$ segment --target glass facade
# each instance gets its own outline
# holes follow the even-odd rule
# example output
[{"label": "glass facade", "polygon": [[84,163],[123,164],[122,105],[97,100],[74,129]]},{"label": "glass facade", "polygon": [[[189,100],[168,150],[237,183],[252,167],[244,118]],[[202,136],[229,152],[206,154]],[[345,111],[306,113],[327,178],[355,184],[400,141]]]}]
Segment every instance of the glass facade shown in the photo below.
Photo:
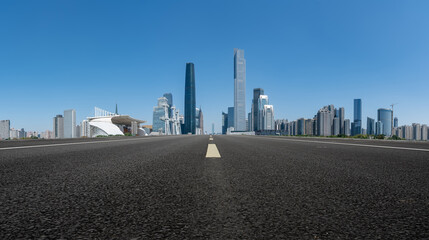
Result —
[{"label": "glass facade", "polygon": [[253,97],[252,112],[253,114],[252,119],[253,125],[253,129],[249,129],[252,131],[257,131],[260,125],[259,120],[260,119],[259,115],[261,108],[260,110],[258,106],[259,97],[262,95],[264,95],[264,90],[261,88],[255,88],[253,91]]},{"label": "glass facade", "polygon": [[354,99],[354,122],[352,130],[352,135],[357,135],[362,133],[362,100],[360,99]]},{"label": "glass facade", "polygon": [[392,121],[391,116],[392,112],[390,109],[386,109],[382,108],[383,109],[378,109],[378,118],[377,120],[382,123],[382,133],[380,134],[383,134],[387,136],[391,136],[392,125]]},{"label": "glass facade", "polygon": [[185,89],[185,122],[183,132],[185,134],[191,133],[194,134],[196,133],[196,110],[195,77],[194,64],[192,63],[186,63]]},{"label": "glass facade", "polygon": [[235,131],[246,131],[246,119],[245,98],[246,73],[246,62],[244,56],[244,50],[240,49],[234,49],[234,125]]},{"label": "glass facade", "polygon": [[368,117],[367,120],[367,134],[370,135],[375,135],[375,120],[371,118]]}]

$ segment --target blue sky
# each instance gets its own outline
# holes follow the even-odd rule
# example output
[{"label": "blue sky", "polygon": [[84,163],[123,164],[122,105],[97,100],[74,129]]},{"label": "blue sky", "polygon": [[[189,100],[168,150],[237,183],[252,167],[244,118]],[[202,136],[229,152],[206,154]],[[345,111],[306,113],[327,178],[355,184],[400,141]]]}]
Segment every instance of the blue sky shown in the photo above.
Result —
[{"label": "blue sky", "polygon": [[233,48],[244,49],[247,62],[247,85],[246,108],[250,111],[253,88],[260,87],[264,89],[275,109],[275,117],[293,120],[302,117],[310,118],[324,105],[332,104],[346,107],[346,118],[353,119],[353,98],[362,98],[364,125],[368,116],[376,119],[376,110],[396,102],[395,111],[401,125],[415,122],[429,123],[429,1],[342,1],[243,1],[76,1],[15,1],[8,0],[0,2],[0,77],[2,97],[0,104],[0,119],[10,119],[12,127],[40,131],[52,128],[52,118],[66,109],[76,108],[78,121],[92,115],[94,106],[113,111],[117,102],[121,113],[152,122],[152,109],[164,92],[173,92],[174,103],[183,112],[185,69],[186,62],[194,62],[196,71],[197,103],[203,110],[206,130],[211,131],[211,124],[215,123],[216,130],[220,132],[221,112],[233,105]]}]

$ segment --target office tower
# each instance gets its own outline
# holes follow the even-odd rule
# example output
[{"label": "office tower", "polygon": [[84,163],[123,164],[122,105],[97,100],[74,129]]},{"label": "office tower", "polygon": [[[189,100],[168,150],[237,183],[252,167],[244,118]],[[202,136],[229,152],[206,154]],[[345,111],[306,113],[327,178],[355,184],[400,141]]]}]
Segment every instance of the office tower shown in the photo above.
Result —
[{"label": "office tower", "polygon": [[344,122],[344,133],[346,136],[350,136],[351,134],[350,123],[350,119],[345,119]]},{"label": "office tower", "polygon": [[317,124],[318,134],[316,135],[323,136],[330,136],[332,135],[333,125],[333,121],[335,114],[335,110],[333,105],[329,105],[322,108],[318,111],[317,116],[317,120],[318,126]]},{"label": "office tower", "polygon": [[339,117],[335,117],[333,121],[333,135],[337,136],[338,135],[341,133],[340,128],[341,127],[340,123],[340,119]]},{"label": "office tower", "polygon": [[[23,129],[25,128],[21,128],[21,130],[20,130],[18,135],[19,137],[17,138],[21,138],[19,139],[24,138],[25,138],[27,134],[27,132]],[[62,130],[62,127],[61,128]]]},{"label": "office tower", "polygon": [[228,114],[224,112],[222,112],[222,134],[226,134],[228,126]]},{"label": "office tower", "polygon": [[374,119],[367,117],[367,134],[370,135],[375,135],[375,128],[374,130],[375,124],[375,119]]},{"label": "office tower", "polygon": [[356,135],[361,134],[362,124],[362,103],[361,99],[354,99],[354,118],[352,130],[352,134],[353,136]]},{"label": "office tower", "polygon": [[269,100],[267,95],[260,95],[258,101],[259,117],[258,124],[259,122],[259,127],[257,129],[258,131],[263,130],[264,130],[263,125],[264,127],[264,121],[263,117],[264,106],[269,104]]},{"label": "office tower", "polygon": [[305,119],[305,131],[304,135],[309,135],[309,136],[313,135],[313,121],[315,120],[311,119]]},{"label": "office tower", "polygon": [[64,138],[75,138],[76,136],[76,112],[74,109],[64,110]]},{"label": "office tower", "polygon": [[233,127],[234,129],[234,107],[228,107],[228,127],[226,128],[230,128]]},{"label": "office tower", "polygon": [[203,119],[203,113],[201,108],[196,108],[196,117],[195,115],[196,123],[196,135],[204,135],[204,129],[203,124],[204,126]]},{"label": "office tower", "polygon": [[165,93],[164,92],[163,97],[167,98],[167,104],[169,105],[168,110],[169,118],[172,118],[173,116],[172,108],[173,104],[173,98],[172,93]]},{"label": "office tower", "polygon": [[263,116],[264,121],[264,125],[263,130],[274,130],[274,110],[272,105],[264,105]]},{"label": "office tower", "polygon": [[248,112],[247,125],[247,131],[253,131],[253,127],[252,116],[252,112],[250,112],[249,114]]},{"label": "office tower", "polygon": [[81,129],[81,125],[77,125],[75,131],[75,136],[76,138],[80,138],[81,136],[80,137]]},{"label": "office tower", "polygon": [[[59,139],[64,138],[64,119],[62,115],[55,115],[57,116],[53,118],[53,126],[54,138]],[[22,130],[23,132],[23,129]]]},{"label": "office tower", "polygon": [[0,140],[5,139],[9,139],[10,137],[10,120],[0,120]]},{"label": "office tower", "polygon": [[412,125],[413,129],[413,139],[416,140],[421,140],[421,125],[417,123],[413,123]]},{"label": "office tower", "polygon": [[297,135],[305,135],[305,119],[303,118],[301,118],[297,120]]},{"label": "office tower", "polygon": [[214,127],[214,123],[212,123],[212,135],[216,134],[215,133]]},{"label": "office tower", "polygon": [[396,116],[394,119],[394,128],[398,128],[398,123],[399,125],[398,119]]},{"label": "office tower", "polygon": [[246,131],[246,124],[245,120],[246,116],[245,101],[245,94],[246,72],[246,62],[244,56],[244,50],[240,49],[234,49],[234,125],[235,131]]},{"label": "office tower", "polygon": [[259,121],[260,117],[260,111],[258,103],[260,95],[264,95],[264,90],[261,88],[255,88],[253,91],[252,111],[252,119],[253,129],[252,127],[251,131],[256,131],[258,130],[260,125]]},{"label": "office tower", "polygon": [[185,128],[183,129],[183,133],[186,134],[190,133],[195,134],[196,132],[196,106],[195,79],[195,75],[194,64],[192,63],[186,63],[185,89]]},{"label": "office tower", "polygon": [[386,136],[391,136],[392,134],[391,129],[392,131],[392,124],[391,119],[392,121],[391,114],[391,109],[380,108],[379,110],[378,108],[378,116],[377,120],[383,123],[383,129],[382,134],[384,134]]},{"label": "office tower", "polygon": [[378,120],[375,124],[375,135],[383,135],[384,133],[384,126],[383,122],[379,121]]},{"label": "office tower", "polygon": [[158,97],[158,104],[153,109],[153,127],[152,125],[153,132],[157,132],[166,133],[166,135],[169,131],[169,129],[170,128],[166,127],[166,118],[168,118],[168,99],[164,97],[160,97],[159,99]]},{"label": "office tower", "polygon": [[425,141],[428,140],[428,126],[425,124],[424,123],[421,127],[421,140]]},{"label": "office tower", "polygon": [[345,134],[344,131],[344,125],[345,111],[344,107],[340,107],[342,108],[339,108],[339,116],[338,116],[340,124],[340,134]]}]

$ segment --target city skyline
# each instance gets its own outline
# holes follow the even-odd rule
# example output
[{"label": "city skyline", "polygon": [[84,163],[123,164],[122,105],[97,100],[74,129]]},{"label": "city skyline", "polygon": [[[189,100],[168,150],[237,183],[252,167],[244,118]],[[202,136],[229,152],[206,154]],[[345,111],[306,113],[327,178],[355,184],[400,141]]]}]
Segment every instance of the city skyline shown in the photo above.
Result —
[{"label": "city skyline", "polygon": [[[1,105],[0,119],[10,120],[11,128],[41,131],[52,129],[52,117],[66,109],[76,109],[76,123],[91,115],[93,107],[98,106],[113,111],[117,102],[121,110],[151,123],[154,99],[169,91],[175,96],[177,109],[184,109],[183,69],[187,61],[195,63],[197,80],[196,101],[204,110],[205,130],[214,122],[216,132],[221,132],[221,112],[233,105],[233,64],[231,53],[234,48],[246,50],[246,116],[251,110],[253,89],[259,87],[270,93],[270,104],[275,106],[276,119],[311,118],[317,110],[326,105],[344,106],[346,110],[345,119],[353,119],[353,99],[362,98],[362,127],[366,126],[367,117],[377,119],[377,110],[395,103],[395,115],[399,120],[399,125],[428,124],[427,101],[422,100],[429,87],[427,66],[429,62],[427,45],[429,35],[424,29],[429,17],[425,13],[428,3],[419,0],[412,4],[363,1],[359,4],[338,2],[318,3],[317,7],[299,3],[274,2],[262,7],[251,4],[243,6],[248,14],[232,11],[241,4],[224,2],[219,6],[206,3],[172,4],[172,8],[164,8],[158,3],[143,3],[132,6],[118,6],[105,2],[105,12],[97,12],[99,20],[108,20],[110,15],[117,12],[117,17],[108,23],[118,23],[107,30],[103,27],[105,23],[94,20],[92,10],[97,6],[90,2],[85,10],[72,3],[66,11],[61,3],[45,4],[29,4],[2,3],[0,18],[12,27],[2,29],[2,50],[0,78],[6,90],[5,98],[13,100]],[[182,33],[190,18],[178,13],[194,12],[197,8],[201,20],[197,25],[203,34],[192,37]],[[178,19],[175,23],[166,22],[161,18],[169,14]],[[221,19],[218,13],[228,14],[232,18],[227,21]],[[37,14],[42,9],[47,13],[59,12],[61,15]],[[419,86],[411,92],[404,92],[404,87]],[[82,18],[75,22],[74,12],[80,13]],[[233,39],[224,40],[226,36],[236,32]],[[256,12],[261,12],[260,18],[252,19]],[[27,17],[17,19],[17,11]],[[362,14],[368,17],[365,22],[360,21]],[[154,15],[149,9],[156,9],[159,15]],[[31,44],[18,39],[32,39]],[[150,26],[146,24],[148,18],[152,20]],[[141,31],[133,31],[142,25]],[[167,59],[163,53],[171,53]],[[130,22],[130,17],[134,17],[136,21]],[[117,34],[122,38],[110,37]],[[214,28],[200,28],[207,25]]]}]

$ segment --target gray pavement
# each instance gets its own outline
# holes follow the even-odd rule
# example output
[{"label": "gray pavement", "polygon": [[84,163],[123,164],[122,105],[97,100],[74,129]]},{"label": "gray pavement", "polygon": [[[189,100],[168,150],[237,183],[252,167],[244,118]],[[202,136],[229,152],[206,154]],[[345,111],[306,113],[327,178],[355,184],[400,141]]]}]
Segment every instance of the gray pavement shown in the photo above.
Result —
[{"label": "gray pavement", "polygon": [[[249,136],[215,136],[212,142],[208,136],[172,136],[165,137],[78,139],[43,141],[20,141],[0,142],[0,239],[188,239],[192,238],[231,239],[429,239],[429,144],[423,143],[380,141],[361,141],[334,139],[267,137]],[[216,145],[222,158],[205,158],[209,142]]]}]

